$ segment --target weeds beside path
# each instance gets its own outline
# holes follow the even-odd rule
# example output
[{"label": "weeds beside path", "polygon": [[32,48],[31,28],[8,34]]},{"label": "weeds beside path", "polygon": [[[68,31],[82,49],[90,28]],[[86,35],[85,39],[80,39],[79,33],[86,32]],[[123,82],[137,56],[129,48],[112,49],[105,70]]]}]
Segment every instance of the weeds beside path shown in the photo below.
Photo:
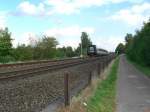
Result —
[{"label": "weeds beside path", "polygon": [[87,111],[90,112],[115,112],[116,106],[116,83],[117,75],[118,65],[119,59],[117,58],[114,63],[106,79],[107,80],[104,80],[98,84],[96,91],[95,90],[94,94],[89,100],[87,104]]},{"label": "weeds beside path", "polygon": [[93,79],[91,85],[86,88],[86,89],[81,92],[81,94],[76,97],[74,97],[71,101],[71,102],[70,106],[66,107],[60,107],[58,110],[58,112],[114,112],[116,105],[115,99],[116,93],[116,87],[117,71],[119,59],[117,58],[116,60],[111,63],[101,75],[101,78],[99,78]]}]

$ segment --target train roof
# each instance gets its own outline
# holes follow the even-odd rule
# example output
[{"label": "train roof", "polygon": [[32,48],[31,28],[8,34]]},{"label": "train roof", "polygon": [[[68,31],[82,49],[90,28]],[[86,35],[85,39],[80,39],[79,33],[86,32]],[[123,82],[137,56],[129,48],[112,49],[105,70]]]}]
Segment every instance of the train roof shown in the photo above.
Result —
[{"label": "train roof", "polygon": [[108,52],[108,51],[101,48],[98,48],[98,50],[106,52]]},{"label": "train roof", "polygon": [[[105,52],[109,52],[106,50],[101,48],[97,48],[97,50],[104,51]],[[89,45],[89,47],[96,47],[96,45]]]}]

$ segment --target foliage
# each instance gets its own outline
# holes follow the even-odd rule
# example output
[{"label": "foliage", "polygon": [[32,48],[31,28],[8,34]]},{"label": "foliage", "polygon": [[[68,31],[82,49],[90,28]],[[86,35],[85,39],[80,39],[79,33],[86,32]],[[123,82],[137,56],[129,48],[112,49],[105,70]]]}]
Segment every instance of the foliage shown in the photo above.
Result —
[{"label": "foliage", "polygon": [[11,40],[12,42],[11,35],[11,34],[8,30],[8,28],[4,28],[6,29],[0,29],[0,62],[4,62],[2,63],[8,62],[11,58],[12,60],[11,53],[12,48],[12,44]]},{"label": "foliage", "polygon": [[18,47],[14,49],[13,54],[13,58],[14,56],[15,60],[23,61],[32,60],[33,58],[33,48],[31,46],[27,46],[24,44],[20,45],[18,45]]},{"label": "foliage", "polygon": [[70,46],[67,47],[57,48],[56,55],[56,57],[66,58],[67,57],[72,57],[76,56],[76,55],[72,47]]},{"label": "foliage", "polygon": [[6,63],[15,61],[14,57],[13,57],[9,55],[5,56],[0,56],[0,63]]},{"label": "foliage", "polygon": [[71,46],[67,46],[69,47],[66,47],[66,56],[69,57],[74,57],[75,55],[75,54]]},{"label": "foliage", "polygon": [[66,56],[66,48],[64,47],[60,48],[57,48],[56,55],[57,58],[62,57],[60,58],[65,58]]},{"label": "foliage", "polygon": [[[146,24],[145,22],[141,30],[135,32],[137,33],[133,36],[131,34],[129,39],[128,37],[128,41],[126,41],[126,51],[128,58],[132,59],[131,60],[143,65],[150,66],[150,19]],[[130,35],[126,34],[128,35],[124,38],[126,38]]]},{"label": "foliage", "polygon": [[3,29],[5,30],[1,29],[0,32],[0,56],[5,56],[10,55],[10,53],[12,46],[11,39],[12,41],[11,36],[10,32],[9,34],[8,28]]},{"label": "foliage", "polygon": [[53,37],[43,36],[41,40],[38,42],[37,43],[35,47],[34,58],[37,59],[47,59],[54,58],[56,54],[55,55],[56,51],[56,47],[58,44],[58,40],[57,42],[56,38]]},{"label": "foliage", "polygon": [[93,96],[92,96],[87,104],[87,108],[88,112],[115,112],[115,107],[116,103],[115,101],[116,91],[116,87],[117,71],[118,67],[119,59],[116,59],[106,79],[99,83],[99,84]]},{"label": "foliage", "polygon": [[[81,36],[82,46],[82,51],[83,55],[87,56],[85,55],[87,55],[87,50],[88,46],[92,44],[91,40],[90,40],[89,36],[86,32],[82,32]],[[81,43],[79,43],[79,45],[77,49],[76,50],[76,54],[79,55],[81,54]]]},{"label": "foliage", "polygon": [[26,46],[25,44],[19,45],[18,44],[17,48],[14,48],[13,52],[13,56],[18,62],[18,60],[21,61],[35,60],[44,59],[50,59],[55,57],[56,46],[58,43],[54,37],[51,37],[43,36],[41,40],[37,41],[37,42],[34,46],[30,45]]},{"label": "foliage", "polygon": [[[59,48],[57,48],[58,42],[56,39],[56,38],[43,35],[44,36],[41,36],[39,40],[35,40],[37,41],[31,39],[30,42],[30,44],[28,45],[23,44],[19,45],[15,48],[12,47],[12,43],[11,34],[8,30],[8,28],[3,29],[5,30],[1,29],[0,32],[0,62],[2,63],[6,63],[12,61],[22,61],[37,60],[41,60],[57,58],[61,58],[72,57],[79,56],[80,54],[81,49],[81,45],[80,43],[77,49],[74,49],[70,46]],[[92,44],[90,38],[89,40],[88,35],[86,32],[82,32],[81,39],[82,37],[82,40],[83,54],[86,55],[86,51],[88,46],[91,44]]]},{"label": "foliage", "polygon": [[117,47],[115,51],[115,53],[119,55],[120,54],[124,53],[125,49],[125,47],[121,42]]},{"label": "foliage", "polygon": [[92,44],[92,43],[87,33],[86,32],[82,32],[81,38],[82,42],[82,45],[83,49],[87,48],[88,46]]}]

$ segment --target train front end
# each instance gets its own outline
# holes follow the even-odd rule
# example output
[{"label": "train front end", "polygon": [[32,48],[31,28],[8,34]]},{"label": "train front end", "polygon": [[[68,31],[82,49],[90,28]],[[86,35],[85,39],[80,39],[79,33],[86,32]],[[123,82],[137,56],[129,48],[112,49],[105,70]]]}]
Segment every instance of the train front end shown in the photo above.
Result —
[{"label": "train front end", "polygon": [[96,45],[90,45],[87,50],[87,55],[90,56],[96,56],[97,54],[97,52]]}]

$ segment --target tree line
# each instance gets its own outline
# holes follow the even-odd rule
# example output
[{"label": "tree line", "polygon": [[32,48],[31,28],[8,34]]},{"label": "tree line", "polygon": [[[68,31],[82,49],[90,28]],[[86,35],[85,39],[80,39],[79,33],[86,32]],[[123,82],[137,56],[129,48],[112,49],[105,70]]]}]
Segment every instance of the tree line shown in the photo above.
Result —
[{"label": "tree line", "polygon": [[149,21],[143,24],[142,28],[141,29],[136,31],[134,35],[132,34],[126,34],[125,39],[125,45],[124,45],[121,43],[117,46],[116,51],[116,53],[120,54],[122,53],[126,53],[128,58],[133,61],[143,65],[150,66],[150,18]]},{"label": "tree line", "polygon": [[[65,47],[60,47],[58,48],[59,43],[55,37],[48,36],[44,35],[41,36],[40,39],[33,43],[31,43],[28,45],[23,44],[19,44],[17,47],[13,47],[12,40],[13,42],[12,36],[11,38],[11,33],[8,28],[4,28],[6,29],[0,29],[0,63],[14,62],[18,61],[22,61],[39,60],[57,59],[71,57],[75,57],[80,56],[81,52],[81,44],[80,42],[77,48],[73,48],[70,46]],[[83,55],[87,56],[87,51],[86,53],[87,47],[91,44],[92,44],[91,40],[90,40],[89,36],[86,32],[82,32],[81,36],[83,52]]]}]

